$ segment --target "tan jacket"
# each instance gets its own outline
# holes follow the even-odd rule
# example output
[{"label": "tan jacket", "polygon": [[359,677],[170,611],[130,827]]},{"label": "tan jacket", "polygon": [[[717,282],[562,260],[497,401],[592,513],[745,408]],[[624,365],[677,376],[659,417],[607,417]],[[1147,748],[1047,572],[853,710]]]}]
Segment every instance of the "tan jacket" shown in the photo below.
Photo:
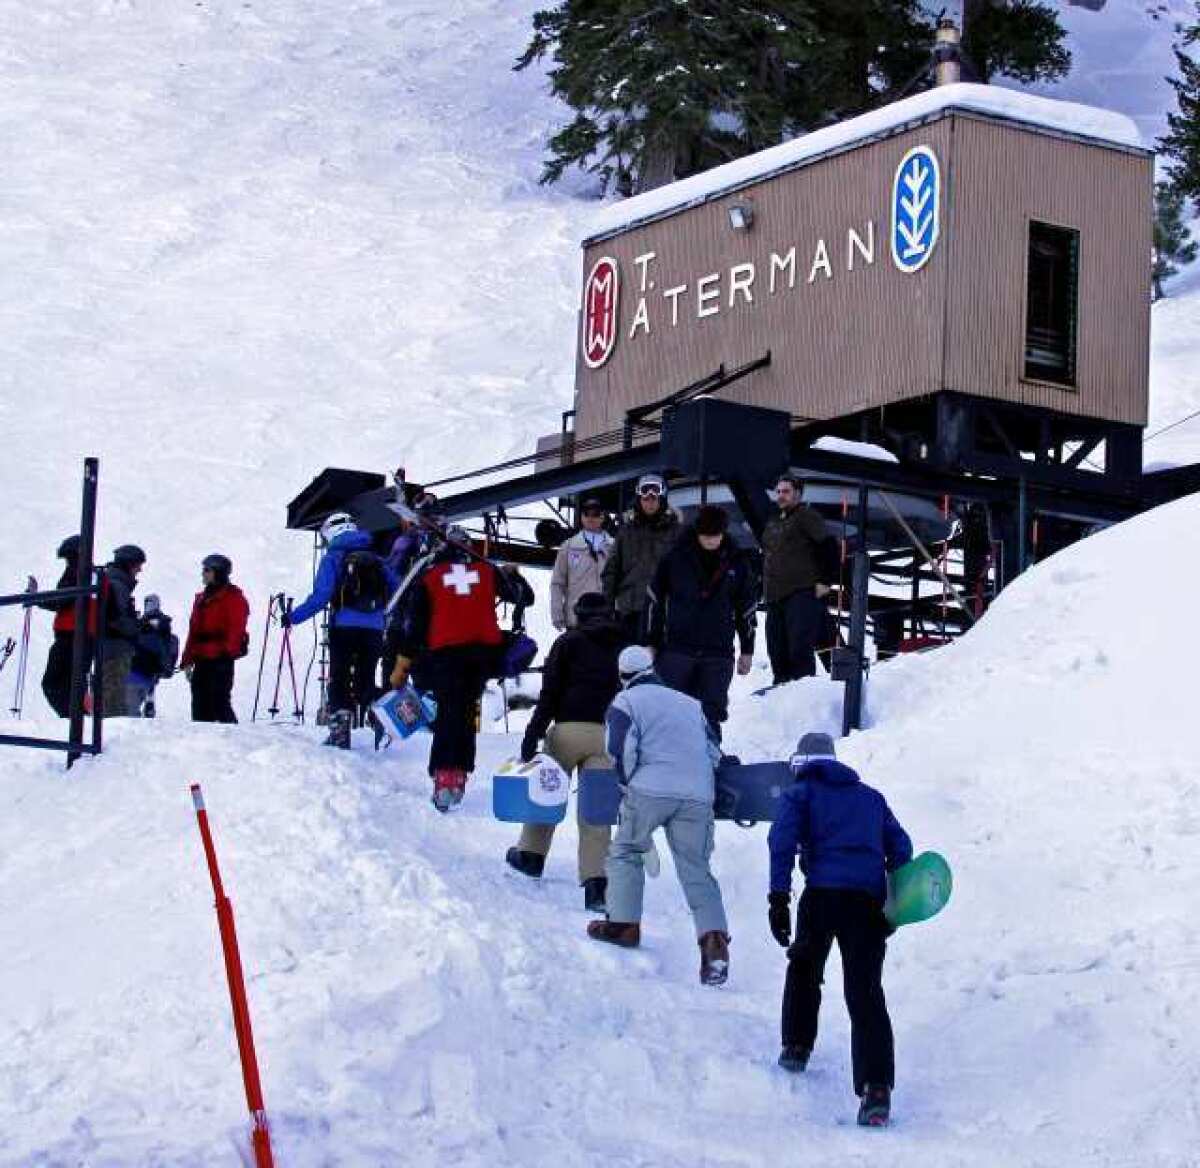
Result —
[{"label": "tan jacket", "polygon": [[577,623],[574,606],[579,597],[588,592],[604,592],[602,573],[612,548],[611,537],[603,532],[603,541],[594,553],[589,546],[583,532],[579,532],[564,543],[559,550],[552,573],[550,589],[550,609],[552,624],[558,630],[574,628]]}]

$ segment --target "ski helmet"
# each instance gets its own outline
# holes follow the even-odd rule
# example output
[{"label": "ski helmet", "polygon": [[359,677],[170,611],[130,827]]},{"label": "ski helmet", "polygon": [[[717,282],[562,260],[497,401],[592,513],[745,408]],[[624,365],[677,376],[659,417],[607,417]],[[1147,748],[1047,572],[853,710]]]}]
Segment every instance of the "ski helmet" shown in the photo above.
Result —
[{"label": "ski helmet", "polygon": [[122,565],[139,565],[146,563],[146,553],[136,545],[129,544],[117,547],[113,553],[113,562]]},{"label": "ski helmet", "polygon": [[642,475],[638,480],[636,486],[636,494],[640,497],[648,495],[657,495],[662,496],[667,494],[667,484],[665,478],[657,473],[650,472]]},{"label": "ski helmet", "polygon": [[231,573],[232,565],[230,559],[222,554],[216,553],[206,556],[202,562],[202,570],[212,570],[218,577],[227,579]]},{"label": "ski helmet", "polygon": [[322,524],[320,530],[320,534],[325,543],[330,543],[339,536],[357,530],[357,526],[353,518],[349,513],[342,511],[331,513]]},{"label": "ski helmet", "polygon": [[56,552],[57,557],[65,560],[77,558],[79,554],[80,544],[80,536],[76,534],[65,538],[60,544]]}]

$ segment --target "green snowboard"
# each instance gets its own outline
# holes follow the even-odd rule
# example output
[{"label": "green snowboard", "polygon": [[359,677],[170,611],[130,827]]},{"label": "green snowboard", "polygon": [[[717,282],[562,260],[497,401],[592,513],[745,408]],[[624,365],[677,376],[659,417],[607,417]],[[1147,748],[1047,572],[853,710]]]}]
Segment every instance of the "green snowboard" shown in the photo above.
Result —
[{"label": "green snowboard", "polygon": [[936,852],[925,852],[888,875],[888,893],[883,912],[890,924],[897,927],[923,921],[937,915],[950,899],[953,883],[951,870],[946,860]]}]

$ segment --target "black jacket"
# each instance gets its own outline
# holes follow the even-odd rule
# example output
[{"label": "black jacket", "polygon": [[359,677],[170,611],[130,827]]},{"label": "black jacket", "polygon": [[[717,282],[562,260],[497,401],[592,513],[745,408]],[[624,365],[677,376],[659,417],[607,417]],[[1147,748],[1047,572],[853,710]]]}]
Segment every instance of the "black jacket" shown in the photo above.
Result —
[{"label": "black jacket", "polygon": [[131,651],[140,632],[140,622],[132,595],[137,583],[125,568],[114,562],[105,567],[106,583],[106,597],[104,609],[103,635],[106,640],[127,643]]},{"label": "black jacket", "polygon": [[661,559],[649,589],[648,630],[651,645],[695,653],[730,654],[736,633],[742,653],[751,654],[754,648],[756,613],[759,596],[757,579],[748,556],[726,535],[716,553],[704,553],[693,528],[686,529],[675,546]]},{"label": "black jacket", "polygon": [[618,658],[624,642],[620,629],[608,620],[582,624],[561,634],[553,644],[545,661],[541,693],[525,735],[526,744],[535,744],[544,737],[551,722],[583,722],[603,724],[608,707],[619,689]]}]

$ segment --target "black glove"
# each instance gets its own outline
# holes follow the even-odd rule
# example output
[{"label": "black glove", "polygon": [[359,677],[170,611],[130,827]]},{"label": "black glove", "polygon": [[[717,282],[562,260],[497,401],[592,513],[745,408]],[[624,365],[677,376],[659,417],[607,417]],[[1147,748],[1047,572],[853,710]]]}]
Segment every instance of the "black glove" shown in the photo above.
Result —
[{"label": "black glove", "polygon": [[281,613],[279,620],[280,625],[283,629],[287,629],[291,627],[293,622],[290,610],[286,610]]},{"label": "black glove", "polygon": [[790,945],[792,928],[790,901],[790,894],[785,892],[771,892],[768,897],[769,907],[769,926],[773,936],[781,947],[786,948]]},{"label": "black glove", "polygon": [[531,762],[538,752],[538,739],[527,732],[522,741],[520,752],[520,758],[523,763]]}]

